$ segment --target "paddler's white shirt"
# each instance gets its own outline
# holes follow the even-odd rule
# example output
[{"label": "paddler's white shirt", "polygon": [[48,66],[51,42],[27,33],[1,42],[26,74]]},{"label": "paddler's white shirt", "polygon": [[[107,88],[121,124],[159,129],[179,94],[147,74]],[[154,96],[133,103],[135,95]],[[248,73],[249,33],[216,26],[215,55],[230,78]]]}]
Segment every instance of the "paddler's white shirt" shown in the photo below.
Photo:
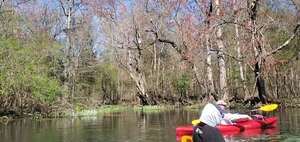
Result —
[{"label": "paddler's white shirt", "polygon": [[212,127],[216,127],[215,126],[221,123],[222,117],[221,113],[216,107],[216,106],[210,103],[206,104],[202,111],[200,118],[200,121]]}]

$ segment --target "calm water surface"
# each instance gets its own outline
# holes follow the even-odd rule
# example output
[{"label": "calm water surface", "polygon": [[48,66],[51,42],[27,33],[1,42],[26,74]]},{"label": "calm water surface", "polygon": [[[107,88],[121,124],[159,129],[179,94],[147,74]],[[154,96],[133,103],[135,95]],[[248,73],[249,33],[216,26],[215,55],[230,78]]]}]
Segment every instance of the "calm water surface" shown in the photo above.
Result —
[{"label": "calm water surface", "polygon": [[[149,113],[145,114],[140,112],[135,112],[131,111],[118,113],[112,113],[104,114],[92,117],[70,118],[51,119],[41,120],[22,119],[13,121],[7,125],[0,125],[0,142],[176,142],[175,131],[176,126],[189,123],[194,119],[198,117],[199,113],[198,111],[175,110],[169,110],[171,111],[156,113]],[[267,131],[263,131],[258,134],[253,135],[251,134],[242,134],[230,137],[226,137],[226,141],[233,142],[282,142],[300,142],[300,109],[285,109],[269,115],[274,115],[279,117],[278,129]]]}]

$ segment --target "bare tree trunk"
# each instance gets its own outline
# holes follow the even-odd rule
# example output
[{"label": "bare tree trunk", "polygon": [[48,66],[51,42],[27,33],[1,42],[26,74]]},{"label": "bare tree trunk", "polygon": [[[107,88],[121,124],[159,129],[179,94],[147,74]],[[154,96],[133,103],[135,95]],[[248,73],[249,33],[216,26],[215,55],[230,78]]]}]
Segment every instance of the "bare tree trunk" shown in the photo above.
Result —
[{"label": "bare tree trunk", "polygon": [[157,65],[158,60],[157,62],[157,54],[156,43],[154,43],[153,46],[153,70],[152,74],[155,76],[151,78],[153,78],[154,91],[153,89],[155,95],[156,93],[157,95],[158,85],[158,79],[159,73]]},{"label": "bare tree trunk", "polygon": [[[249,97],[249,93],[248,93],[245,81],[244,73],[243,64],[241,60],[238,61],[240,75],[240,79],[242,83],[243,86],[244,96],[243,98],[245,98]],[[238,59],[241,59],[242,55],[241,57],[240,37],[239,28],[238,24],[235,24],[236,43],[236,50]],[[238,5],[237,0],[233,0],[234,6],[234,13],[236,13],[234,22],[237,23],[239,22],[238,8]]]},{"label": "bare tree trunk", "polygon": [[212,54],[210,46],[210,42],[208,33],[207,33],[206,37],[206,41],[207,57],[206,61],[207,65],[207,71],[208,87],[208,91],[209,95],[215,96],[215,91],[213,78],[213,74],[211,64],[211,54]]},{"label": "bare tree trunk", "polygon": [[1,0],[0,3],[0,12],[2,9],[3,4],[4,5],[5,0]]},{"label": "bare tree trunk", "polygon": [[263,104],[266,104],[266,96],[265,98],[266,94],[265,82],[264,77],[263,79],[261,72],[262,74],[261,67],[261,63],[259,60],[257,63],[256,61],[255,68],[255,74],[256,82],[256,86],[258,90],[258,94],[260,99]]},{"label": "bare tree trunk", "polygon": [[256,19],[257,15],[257,11],[259,4],[259,0],[247,0],[248,4],[250,20],[250,24],[252,28],[252,48],[254,49],[255,55],[255,66],[254,71],[255,75],[256,85],[258,91],[258,95],[260,99],[260,100],[264,105],[266,102],[266,94],[265,81],[263,77],[262,72],[261,65],[263,64],[262,51],[263,53],[261,42],[258,36],[257,37]]},{"label": "bare tree trunk", "polygon": [[65,78],[64,85],[69,92],[72,100],[74,96],[74,70],[72,67],[72,57],[73,59],[72,51],[71,36],[71,32],[72,14],[74,6],[74,0],[67,0],[65,6],[62,0],[58,1],[60,2],[63,12],[66,17],[66,27],[64,31],[66,32],[66,39],[64,53],[65,57],[64,62],[64,76]]},{"label": "bare tree trunk", "polygon": [[[217,99],[215,90],[214,86],[213,75],[211,64],[211,55],[212,53],[211,48],[210,35],[210,31],[206,31],[205,36],[205,44],[207,52],[206,62],[207,66],[206,68],[207,74],[208,90],[208,94],[209,96],[213,96],[215,100]],[[209,3],[206,14],[207,19],[206,20],[206,25],[207,29],[210,29],[210,22],[211,16],[213,9],[212,5],[212,1],[209,1]]]},{"label": "bare tree trunk", "polygon": [[[146,85],[147,87],[145,76],[142,70],[142,52],[141,41],[137,26],[136,25],[134,25],[135,31],[134,43],[136,47],[135,52],[136,53],[132,53],[129,48],[128,52],[128,56],[129,58],[127,64],[127,68],[132,79],[135,81],[137,90],[138,90],[137,97],[139,98],[141,106],[142,105],[154,105],[158,103],[152,98],[148,95]],[[134,24],[135,24],[135,20],[133,16],[133,20]]]},{"label": "bare tree trunk", "polygon": [[[216,36],[217,36],[216,43],[217,41],[218,51],[218,56],[219,68],[220,72],[219,73],[220,89],[220,93],[221,97],[224,101],[228,101],[229,97],[228,95],[228,91],[226,79],[226,68],[225,57],[224,53],[225,47],[223,41],[223,34],[222,27],[220,26],[218,26]],[[220,0],[215,0],[216,12],[217,17],[221,17],[221,7]]]},{"label": "bare tree trunk", "polygon": [[159,87],[160,75],[160,67],[161,63],[160,56],[158,56],[157,63],[157,68],[156,81],[156,89],[161,88]]},{"label": "bare tree trunk", "polygon": [[136,83],[136,87],[138,91],[137,97],[139,98],[141,106],[142,105],[149,105],[151,104],[149,98],[149,97],[146,91],[146,82],[144,74],[143,74],[138,66],[138,65],[140,62],[140,58],[138,58],[129,51],[128,52],[129,59],[127,67],[128,66],[129,73],[131,77],[135,82]]},{"label": "bare tree trunk", "polygon": [[154,73],[156,71],[157,67],[157,58],[156,47],[156,43],[154,43],[153,46],[153,67]]}]

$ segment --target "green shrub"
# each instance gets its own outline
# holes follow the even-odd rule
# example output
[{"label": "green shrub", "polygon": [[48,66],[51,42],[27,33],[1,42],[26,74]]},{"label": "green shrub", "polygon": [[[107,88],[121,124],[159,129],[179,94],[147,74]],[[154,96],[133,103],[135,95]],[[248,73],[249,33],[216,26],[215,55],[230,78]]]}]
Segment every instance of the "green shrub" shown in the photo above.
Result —
[{"label": "green shrub", "polygon": [[180,78],[176,78],[173,82],[173,84],[176,89],[181,96],[185,96],[187,92],[187,91],[189,88],[191,82],[190,80],[190,76],[189,78],[188,74],[183,73],[183,74],[178,77]]},{"label": "green shrub", "polygon": [[[50,102],[54,100],[57,95],[61,95],[63,92],[60,86],[59,80],[52,76],[49,76],[51,62],[55,62],[46,60],[50,56],[56,56],[49,54],[54,50],[50,45],[46,46],[43,42],[36,43],[31,41],[29,42],[19,41],[18,39],[10,38],[0,38],[0,95],[4,95],[29,94],[38,99],[44,102]],[[42,44],[45,46],[40,46]]]},{"label": "green shrub", "polygon": [[118,86],[117,88],[118,80],[118,71],[116,67],[111,64],[102,64],[104,65],[100,66],[100,78],[101,90],[103,99],[103,103],[106,104],[117,104],[120,98],[118,92]]}]

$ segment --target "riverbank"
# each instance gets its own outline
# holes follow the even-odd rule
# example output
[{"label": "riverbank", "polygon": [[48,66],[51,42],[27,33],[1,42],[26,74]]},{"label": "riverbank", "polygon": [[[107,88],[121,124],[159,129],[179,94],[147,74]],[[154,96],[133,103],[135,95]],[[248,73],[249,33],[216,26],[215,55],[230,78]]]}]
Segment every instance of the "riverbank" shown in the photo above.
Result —
[{"label": "riverbank", "polygon": [[[154,113],[156,113],[173,110],[180,109],[192,111],[200,111],[198,110],[206,104],[204,103],[205,104],[197,103],[199,104],[187,105],[155,105],[151,106],[131,105],[104,105],[94,108],[85,108],[77,106],[75,106],[74,109],[70,109],[72,108],[62,110],[52,111],[48,113],[32,113],[34,114],[25,113],[22,115],[16,116],[12,115],[8,115],[0,116],[0,123],[2,124],[6,124],[15,119],[20,118],[29,117],[34,119],[51,118],[75,117],[95,116],[107,113],[114,113],[130,111],[133,112]],[[283,108],[300,108],[300,100],[298,99],[295,99],[291,100],[285,100],[281,102],[280,107]],[[232,103],[232,109],[246,110],[249,109],[249,106],[243,105],[238,103],[234,103],[233,105]]]},{"label": "riverbank", "polygon": [[[127,111],[131,111],[149,113],[155,113],[173,110],[179,109],[193,111],[198,111],[207,103],[203,102],[205,103],[201,103],[190,105],[155,105],[151,106],[131,105],[104,105],[99,107],[95,109],[85,109],[66,112],[65,115],[60,116],[62,117],[67,116],[71,116],[78,117],[83,116],[96,115],[106,113],[122,112]],[[280,103],[279,102],[279,107],[282,108],[300,108],[300,99],[295,99],[291,100],[286,100]],[[241,103],[232,103],[230,107],[230,109],[237,110],[247,110],[252,109],[255,107],[248,105],[243,104]]]},{"label": "riverbank", "polygon": [[105,113],[113,113],[130,111],[148,113],[156,113],[161,112],[178,109],[183,109],[199,111],[199,109],[204,105],[202,104],[196,104],[194,105],[185,106],[167,105],[158,105],[150,106],[130,105],[105,105],[98,107],[100,108],[95,108],[76,110],[67,110],[63,112],[59,112],[55,113],[55,112],[50,114],[49,117],[73,117],[90,116],[97,115]]},{"label": "riverbank", "polygon": [[97,108],[80,108],[76,107],[75,109],[69,109],[57,111],[50,112],[49,114],[42,114],[38,113],[32,114],[26,114],[19,116],[7,115],[9,116],[0,116],[0,124],[7,124],[15,119],[22,118],[42,119],[45,118],[54,118],[75,117],[82,117],[95,116],[107,113],[116,113],[129,111],[133,112],[154,113],[158,113],[172,110],[181,109],[193,111],[199,111],[199,109],[204,105],[200,104],[197,104],[193,105],[186,106],[166,105],[160,105],[150,106],[130,105],[103,105]]}]

